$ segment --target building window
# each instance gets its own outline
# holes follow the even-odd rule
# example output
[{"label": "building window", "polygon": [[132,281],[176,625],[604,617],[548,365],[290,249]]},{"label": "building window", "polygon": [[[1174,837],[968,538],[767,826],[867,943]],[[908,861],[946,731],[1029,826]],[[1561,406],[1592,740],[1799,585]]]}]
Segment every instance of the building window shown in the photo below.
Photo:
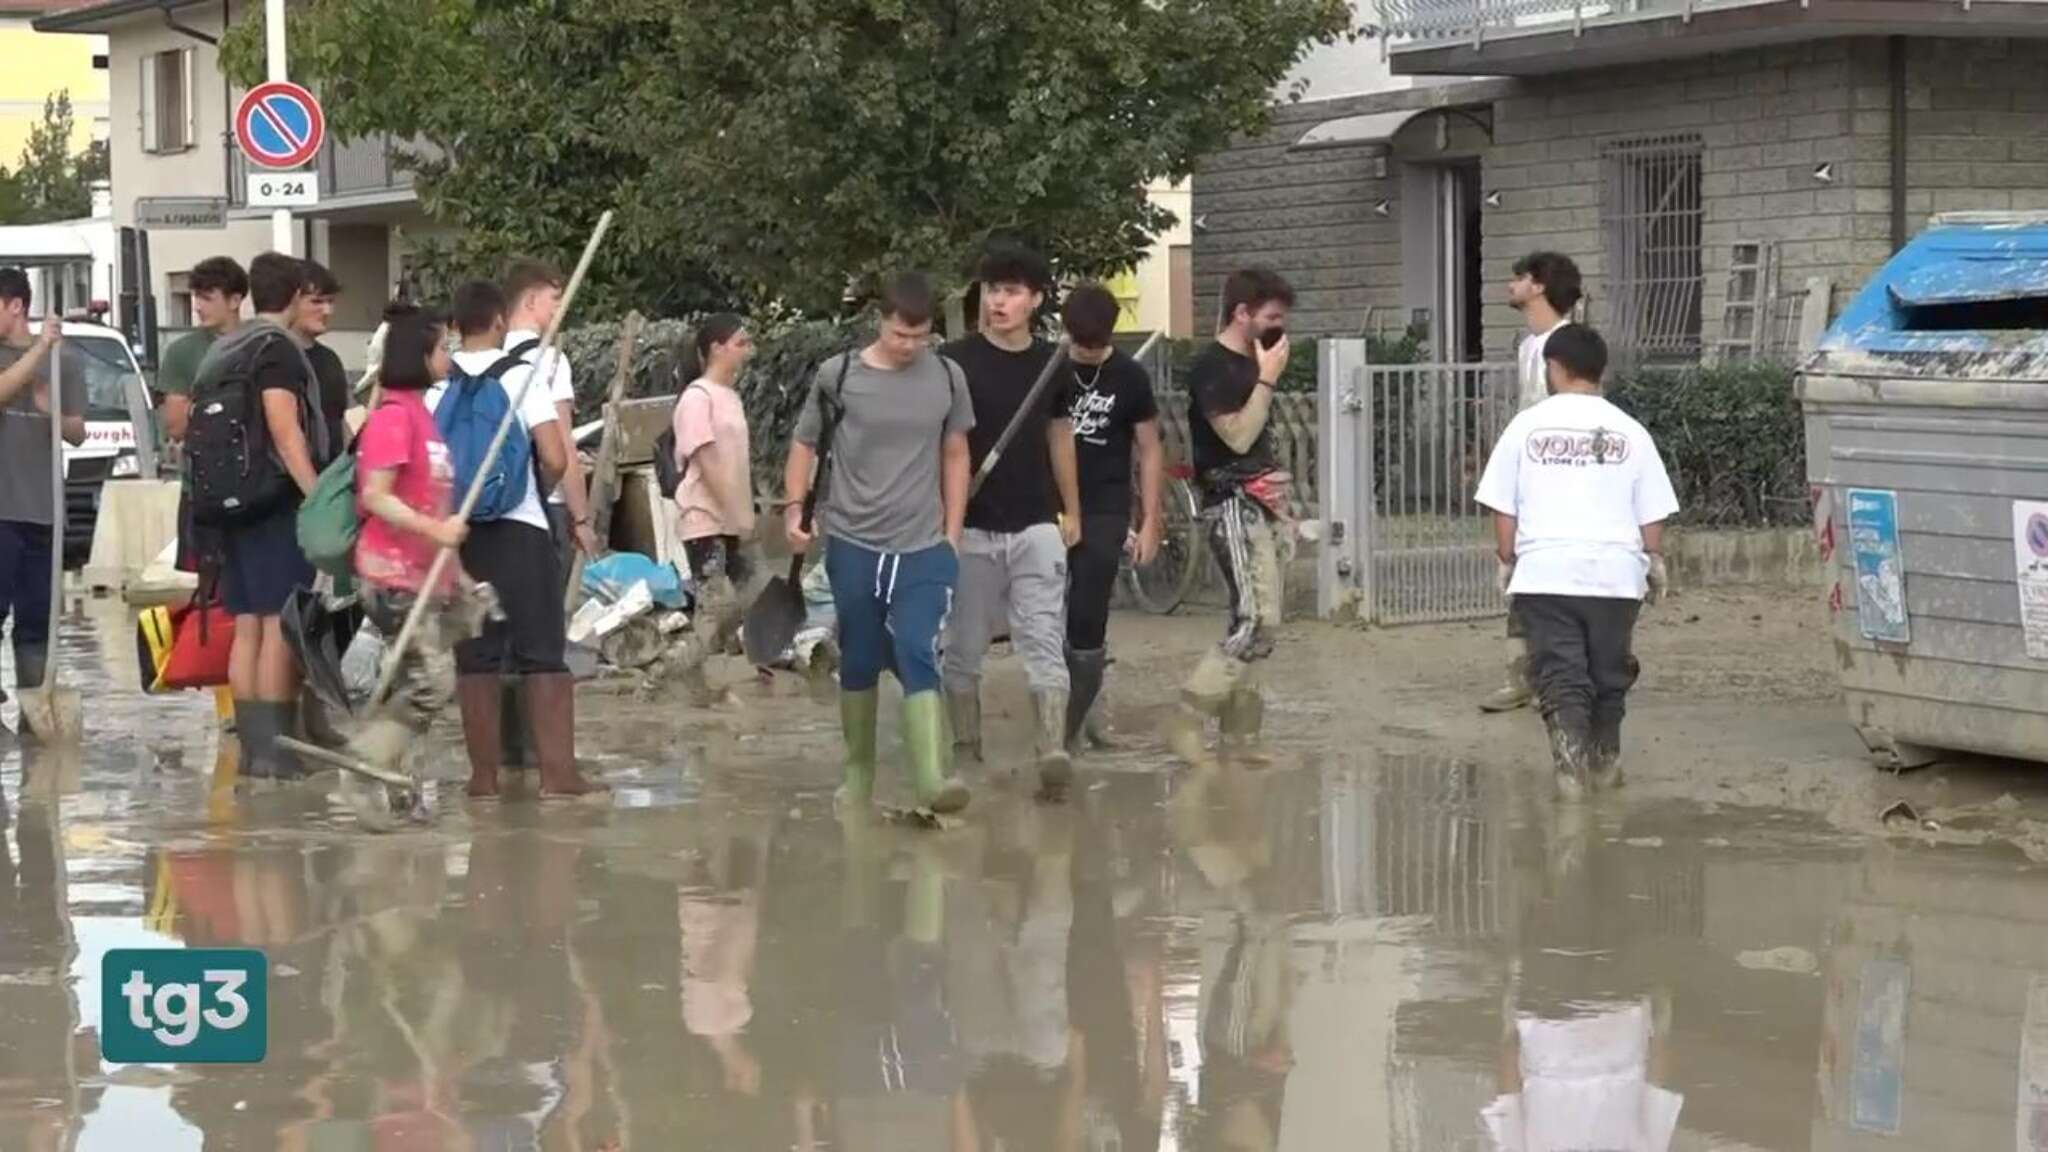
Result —
[{"label": "building window", "polygon": [[144,56],[141,61],[141,132],[144,152],[157,154],[174,153],[192,148],[196,141],[195,106],[192,98],[193,50],[188,48],[156,52]]},{"label": "building window", "polygon": [[1617,141],[1603,149],[1604,186],[1603,215],[1610,301],[1604,325],[1618,358],[1628,361],[1697,359],[1701,351],[1703,268],[1702,144],[1698,136],[1684,135]]},{"label": "building window", "polygon": [[164,327],[172,329],[189,329],[194,327],[192,296],[189,284],[189,272],[173,272],[167,278],[166,321]]}]

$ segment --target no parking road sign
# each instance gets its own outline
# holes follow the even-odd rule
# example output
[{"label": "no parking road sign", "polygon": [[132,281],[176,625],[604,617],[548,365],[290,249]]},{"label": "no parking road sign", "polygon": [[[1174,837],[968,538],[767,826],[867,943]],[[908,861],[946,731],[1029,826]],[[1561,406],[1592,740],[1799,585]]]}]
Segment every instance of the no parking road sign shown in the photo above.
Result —
[{"label": "no parking road sign", "polygon": [[325,139],[324,115],[316,98],[303,87],[289,82],[272,81],[253,88],[240,100],[235,117],[235,131],[240,148],[252,164],[272,170],[297,169],[317,155]]}]

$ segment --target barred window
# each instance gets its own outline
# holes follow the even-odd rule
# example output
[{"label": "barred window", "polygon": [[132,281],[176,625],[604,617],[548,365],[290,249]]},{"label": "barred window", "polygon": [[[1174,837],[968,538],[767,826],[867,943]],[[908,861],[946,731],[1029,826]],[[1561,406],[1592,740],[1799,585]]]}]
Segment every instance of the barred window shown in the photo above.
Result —
[{"label": "barred window", "polygon": [[1620,357],[1630,361],[1696,361],[1701,353],[1703,266],[1702,143],[1696,134],[1615,141],[1602,150],[1604,178],[1602,221],[1606,237],[1609,307],[1605,325],[1610,343]]}]

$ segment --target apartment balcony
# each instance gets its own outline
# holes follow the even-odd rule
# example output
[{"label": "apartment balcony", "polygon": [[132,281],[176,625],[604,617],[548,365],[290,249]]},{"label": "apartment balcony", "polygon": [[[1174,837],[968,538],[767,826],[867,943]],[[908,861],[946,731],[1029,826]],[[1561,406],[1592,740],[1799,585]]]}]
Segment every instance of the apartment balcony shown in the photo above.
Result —
[{"label": "apartment balcony", "polygon": [[1698,55],[1766,45],[1853,36],[2048,36],[2048,0],[1375,0],[1379,25],[1395,74],[1526,75]]},{"label": "apartment balcony", "polygon": [[[318,207],[296,210],[302,215],[348,221],[380,222],[412,209],[416,202],[413,173],[399,166],[395,143],[389,136],[377,135],[341,143],[330,137],[313,164],[319,178],[320,200]],[[227,191],[234,209],[246,210],[248,163],[237,147],[229,146]]]}]

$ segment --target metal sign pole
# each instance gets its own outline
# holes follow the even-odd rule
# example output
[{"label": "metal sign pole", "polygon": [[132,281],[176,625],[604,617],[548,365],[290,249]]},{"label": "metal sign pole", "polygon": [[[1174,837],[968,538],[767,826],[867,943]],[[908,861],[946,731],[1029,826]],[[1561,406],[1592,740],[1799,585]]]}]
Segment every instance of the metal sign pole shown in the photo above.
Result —
[{"label": "metal sign pole", "polygon": [[[286,0],[265,0],[265,18],[267,65],[267,77],[270,81],[279,82],[288,80],[286,45]],[[278,208],[272,212],[273,249],[287,255],[296,255],[294,242],[292,212],[287,208]]]}]

